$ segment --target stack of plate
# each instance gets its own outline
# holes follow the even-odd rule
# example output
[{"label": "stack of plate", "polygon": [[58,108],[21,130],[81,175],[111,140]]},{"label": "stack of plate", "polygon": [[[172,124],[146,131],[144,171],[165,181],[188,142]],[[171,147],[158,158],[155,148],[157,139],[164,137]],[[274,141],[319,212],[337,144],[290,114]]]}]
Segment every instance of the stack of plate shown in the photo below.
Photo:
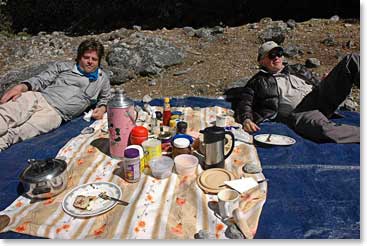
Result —
[{"label": "stack of plate", "polygon": [[208,169],[201,173],[197,178],[197,183],[198,185],[204,192],[213,194],[217,194],[221,189],[225,188],[225,186],[224,182],[227,181],[233,180],[235,178],[233,174],[229,171],[225,169],[221,168],[211,168],[213,169]]}]

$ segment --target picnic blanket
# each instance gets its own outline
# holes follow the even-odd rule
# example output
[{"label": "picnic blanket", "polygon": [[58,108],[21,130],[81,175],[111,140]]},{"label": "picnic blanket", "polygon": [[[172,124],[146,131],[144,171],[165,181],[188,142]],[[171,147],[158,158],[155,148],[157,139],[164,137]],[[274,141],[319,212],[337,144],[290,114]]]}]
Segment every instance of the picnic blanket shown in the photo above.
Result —
[{"label": "picnic blanket", "polygon": [[[217,239],[228,238],[227,228],[229,224],[218,216],[217,199],[216,195],[205,194],[196,184],[196,176],[203,171],[199,166],[196,175],[188,176],[180,176],[174,173],[168,179],[157,179],[149,175],[143,174],[139,183],[129,183],[116,174],[120,160],[114,159],[103,153],[104,147],[108,146],[108,134],[100,131],[107,123],[107,116],[103,120],[94,122],[91,126],[96,130],[92,135],[79,135],[71,140],[58,152],[57,158],[65,159],[68,164],[68,173],[69,177],[67,189],[57,196],[44,201],[32,203],[31,199],[21,196],[8,207],[0,213],[10,217],[10,224],[2,230],[6,231],[10,230],[40,237],[63,239],[93,239],[97,238],[112,239],[193,239],[200,230],[206,231],[210,238]],[[89,218],[77,218],[65,213],[61,205],[64,197],[67,192],[79,185],[99,181],[105,181],[112,182],[120,186],[123,191],[122,199],[131,203],[128,207],[118,206],[101,215]],[[244,233],[247,238],[253,238],[256,232],[261,211],[266,199],[266,181],[256,190],[240,198],[251,205],[243,213],[245,228]],[[190,107],[181,107],[176,109],[184,112],[185,120],[189,126],[188,132],[196,132],[210,125],[218,114],[225,114],[228,109],[217,107],[211,107],[194,109]],[[230,170],[238,179],[241,175],[241,167],[246,163],[250,162],[260,165],[255,146],[238,142],[231,156],[225,161],[226,169]],[[234,122],[233,117],[230,121]]]},{"label": "picnic blanket", "polygon": [[[256,147],[265,176],[269,179],[267,198],[263,208],[255,238],[287,238],[291,239],[304,238],[350,238],[355,239],[360,238],[360,144],[335,144],[331,143],[319,144],[303,139],[282,123],[267,122],[260,125],[261,129],[260,133],[276,133],[290,136],[298,140],[295,145],[287,147],[275,147],[267,148],[258,146]],[[55,157],[58,152],[67,142],[71,138],[78,135],[81,129],[90,124],[79,118],[65,124],[55,131],[15,145],[0,153],[0,166],[3,175],[0,181],[0,210],[6,209],[18,196],[17,189],[19,182],[18,177],[28,158],[42,159]],[[203,107],[218,106],[228,108],[232,105],[223,100],[193,97],[173,98],[171,102],[173,106],[182,106]],[[360,113],[341,111],[345,118],[333,120],[337,122],[360,125]],[[10,231],[1,233],[0,238],[36,238],[36,237]],[[154,99],[150,104],[159,106],[163,104],[163,99]]]},{"label": "picnic blanket", "polygon": [[[343,144],[325,143],[319,144],[303,138],[283,124],[272,122],[262,123],[260,133],[284,134],[297,140],[297,144],[287,147],[257,147],[264,174],[269,180],[268,185],[269,187],[267,201],[260,219],[259,228],[255,238],[317,238],[330,239],[341,238],[356,239],[360,238],[360,144]],[[334,122],[360,126],[360,114],[355,112],[339,111],[345,118],[332,119]]]}]

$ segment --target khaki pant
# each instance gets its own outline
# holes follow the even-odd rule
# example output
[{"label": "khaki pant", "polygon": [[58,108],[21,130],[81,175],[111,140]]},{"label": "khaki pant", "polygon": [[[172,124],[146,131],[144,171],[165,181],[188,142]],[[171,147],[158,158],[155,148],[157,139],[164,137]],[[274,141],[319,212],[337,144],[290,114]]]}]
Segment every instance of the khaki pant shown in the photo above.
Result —
[{"label": "khaki pant", "polygon": [[16,143],[50,131],[60,126],[62,119],[61,117],[52,106],[51,107],[39,92],[30,91],[24,93],[14,101],[10,101],[4,104],[0,104],[0,151],[1,151]]}]

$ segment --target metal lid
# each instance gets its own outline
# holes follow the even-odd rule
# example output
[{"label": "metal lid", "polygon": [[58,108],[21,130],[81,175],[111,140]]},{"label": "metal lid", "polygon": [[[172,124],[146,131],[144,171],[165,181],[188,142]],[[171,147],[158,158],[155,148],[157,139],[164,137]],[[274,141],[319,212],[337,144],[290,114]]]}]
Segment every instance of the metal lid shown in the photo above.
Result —
[{"label": "metal lid", "polygon": [[161,140],[169,140],[171,137],[172,136],[170,132],[163,132],[159,134],[158,139]]},{"label": "metal lid", "polygon": [[121,89],[116,89],[113,93],[113,97],[108,101],[107,106],[110,107],[116,107],[125,108],[130,106],[134,104],[134,102],[128,97],[127,97],[125,92]]},{"label": "metal lid", "polygon": [[23,171],[20,176],[20,180],[23,182],[30,183],[37,183],[50,180],[64,172],[67,167],[66,161],[58,159],[36,160],[32,159],[28,161],[28,165]]}]

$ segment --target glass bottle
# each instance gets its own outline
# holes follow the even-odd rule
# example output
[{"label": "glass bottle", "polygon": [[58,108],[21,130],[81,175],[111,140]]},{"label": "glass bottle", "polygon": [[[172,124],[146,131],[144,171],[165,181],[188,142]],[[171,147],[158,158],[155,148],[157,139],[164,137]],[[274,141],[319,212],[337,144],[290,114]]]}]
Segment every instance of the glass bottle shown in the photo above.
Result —
[{"label": "glass bottle", "polygon": [[163,116],[163,125],[165,126],[169,126],[170,117],[171,117],[170,101],[171,100],[167,97],[164,98]]}]

